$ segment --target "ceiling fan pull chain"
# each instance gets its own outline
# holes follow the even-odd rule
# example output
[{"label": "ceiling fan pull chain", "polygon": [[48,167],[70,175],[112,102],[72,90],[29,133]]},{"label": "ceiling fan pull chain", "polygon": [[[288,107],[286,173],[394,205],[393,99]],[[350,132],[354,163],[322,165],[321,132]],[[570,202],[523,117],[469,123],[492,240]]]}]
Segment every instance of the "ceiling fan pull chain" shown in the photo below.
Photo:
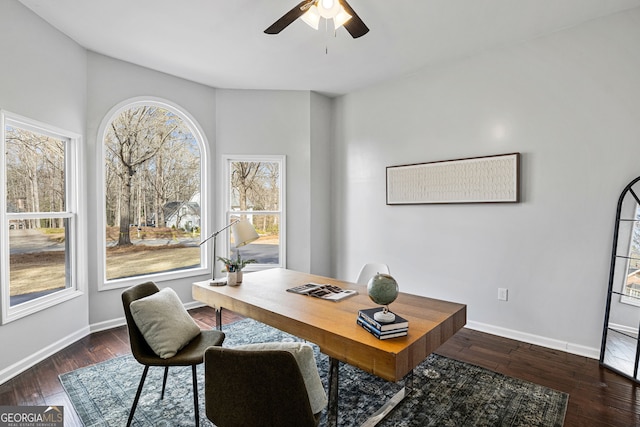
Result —
[{"label": "ceiling fan pull chain", "polygon": [[[325,19],[325,34],[329,34],[329,28],[328,19]],[[325,44],[325,55],[328,55],[328,39],[325,40],[327,40]]]}]

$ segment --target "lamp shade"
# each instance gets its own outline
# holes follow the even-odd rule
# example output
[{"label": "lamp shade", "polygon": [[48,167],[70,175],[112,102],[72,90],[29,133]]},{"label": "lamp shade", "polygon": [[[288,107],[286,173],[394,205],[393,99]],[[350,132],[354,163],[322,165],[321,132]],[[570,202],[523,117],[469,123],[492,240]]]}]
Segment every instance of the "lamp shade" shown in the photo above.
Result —
[{"label": "lamp shade", "polygon": [[260,238],[252,224],[246,219],[243,219],[233,224],[231,230],[233,234],[236,248],[246,245]]},{"label": "lamp shade", "polygon": [[353,17],[345,11],[341,6],[340,10],[333,19],[334,21],[334,25],[335,29],[337,29],[344,25],[347,22]]},{"label": "lamp shade", "polygon": [[334,29],[338,29],[351,19],[352,17],[343,7],[338,0],[318,0],[315,4],[311,5],[307,11],[301,17],[302,21],[318,31],[320,18],[324,18],[328,20],[333,19],[334,23]]},{"label": "lamp shade", "polygon": [[319,22],[321,17],[319,13],[318,8],[314,5],[312,5],[307,12],[302,15],[301,18],[304,22],[316,30],[318,30],[319,26]]}]

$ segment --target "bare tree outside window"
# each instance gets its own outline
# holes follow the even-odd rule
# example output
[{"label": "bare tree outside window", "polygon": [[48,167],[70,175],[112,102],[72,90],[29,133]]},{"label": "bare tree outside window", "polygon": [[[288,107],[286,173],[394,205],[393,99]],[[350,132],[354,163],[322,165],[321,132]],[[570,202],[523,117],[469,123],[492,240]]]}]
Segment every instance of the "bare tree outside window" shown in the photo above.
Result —
[{"label": "bare tree outside window", "polygon": [[123,110],[111,121],[104,135],[105,177],[106,257],[106,276],[108,280],[200,266],[200,251],[199,244],[200,226],[201,158],[199,144],[188,124],[174,111],[150,104],[133,106]]},{"label": "bare tree outside window", "polygon": [[[59,212],[65,210],[65,182],[64,178],[65,166],[65,151],[64,142],[58,139],[16,127],[8,126],[5,133],[7,196],[7,201],[15,206],[23,212]],[[40,228],[40,222],[34,220],[25,225],[29,228]]]},{"label": "bare tree outside window", "polygon": [[[260,236],[258,240],[247,246],[241,247],[242,257],[254,259],[260,264],[267,265],[281,265],[281,260],[281,202],[282,198],[281,177],[282,162],[265,160],[255,161],[240,161],[232,160],[229,164],[229,191],[228,210],[229,220],[240,219],[248,219],[256,229]],[[236,256],[236,251],[233,240],[230,240],[231,256]]]},{"label": "bare tree outside window", "polygon": [[5,214],[8,218],[8,228],[5,235],[8,240],[8,283],[2,284],[9,287],[9,308],[43,298],[72,286],[71,252],[69,243],[72,238],[72,221],[75,213],[68,211],[67,188],[67,156],[69,140],[61,136],[50,134],[29,124],[8,119],[4,131],[3,149],[5,153],[4,161],[6,209]]}]

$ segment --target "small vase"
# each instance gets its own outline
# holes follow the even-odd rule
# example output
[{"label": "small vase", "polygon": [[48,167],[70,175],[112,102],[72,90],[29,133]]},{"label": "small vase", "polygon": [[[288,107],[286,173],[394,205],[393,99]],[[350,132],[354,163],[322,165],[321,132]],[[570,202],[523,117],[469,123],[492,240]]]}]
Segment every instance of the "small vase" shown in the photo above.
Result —
[{"label": "small vase", "polygon": [[227,285],[232,286],[236,286],[238,285],[237,278],[237,273],[235,272],[227,272]]},{"label": "small vase", "polygon": [[242,283],[243,278],[243,274],[242,270],[238,270],[237,272],[236,270],[236,283],[238,284]]}]

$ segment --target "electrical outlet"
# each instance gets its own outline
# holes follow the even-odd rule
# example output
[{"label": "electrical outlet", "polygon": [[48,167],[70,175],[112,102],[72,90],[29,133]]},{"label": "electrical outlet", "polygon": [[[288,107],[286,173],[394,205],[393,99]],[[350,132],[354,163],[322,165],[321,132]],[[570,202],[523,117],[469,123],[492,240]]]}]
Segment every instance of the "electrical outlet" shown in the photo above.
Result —
[{"label": "electrical outlet", "polygon": [[498,300],[505,301],[509,300],[508,299],[508,289],[506,288],[498,288]]}]

